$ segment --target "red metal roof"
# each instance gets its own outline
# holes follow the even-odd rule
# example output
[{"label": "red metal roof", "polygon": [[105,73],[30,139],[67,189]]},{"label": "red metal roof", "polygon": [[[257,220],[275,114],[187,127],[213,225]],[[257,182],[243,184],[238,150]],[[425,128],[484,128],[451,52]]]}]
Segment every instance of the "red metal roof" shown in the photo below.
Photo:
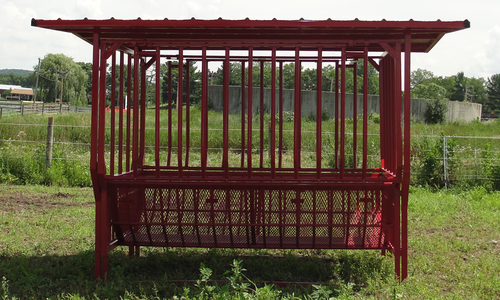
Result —
[{"label": "red metal roof", "polygon": [[108,20],[40,20],[32,19],[32,26],[40,27],[72,33],[93,44],[93,32],[99,32],[101,40],[122,43],[122,48],[132,48],[137,45],[142,49],[153,49],[158,46],[167,48],[172,47],[199,48],[206,45],[211,49],[230,47],[234,49],[252,46],[256,49],[274,47],[285,50],[290,50],[298,46],[304,49],[321,46],[326,50],[338,50],[345,45],[347,51],[362,51],[366,45],[369,51],[385,51],[380,42],[401,42],[404,50],[404,38],[405,32],[410,31],[412,35],[411,52],[428,52],[440,39],[444,34],[470,27],[469,21],[411,21],[365,21],[355,20],[347,21],[325,20],[320,21],[300,20],[227,20],[223,19],[209,20],[190,19],[186,20],[144,20],[140,19],[132,20],[116,20],[112,18]]}]

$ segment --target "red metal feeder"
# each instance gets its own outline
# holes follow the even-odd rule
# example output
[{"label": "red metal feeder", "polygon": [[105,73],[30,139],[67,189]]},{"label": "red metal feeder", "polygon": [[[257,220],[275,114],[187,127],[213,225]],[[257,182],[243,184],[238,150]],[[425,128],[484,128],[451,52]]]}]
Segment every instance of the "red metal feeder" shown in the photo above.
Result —
[{"label": "red metal feeder", "polygon": [[[117,246],[129,246],[131,254],[138,253],[141,246],[306,249],[379,249],[394,253],[396,274],[402,279],[407,278],[407,210],[410,162],[410,52],[428,52],[444,34],[469,27],[469,22],[370,21],[195,20],[85,20],[33,20],[31,25],[73,33],[93,45],[93,69],[91,155],[90,165],[96,201],[95,277],[105,278],[108,271],[108,252]],[[312,130],[302,120],[301,67],[308,64],[317,68],[314,108],[316,120]],[[368,67],[370,63],[379,73],[380,135],[368,136]],[[223,69],[223,81],[221,97],[222,113],[216,116],[209,112],[209,62]],[[192,106],[189,65],[194,63],[201,67],[201,99],[195,115]],[[146,112],[146,73],[155,70],[155,113]],[[322,93],[322,68],[328,64],[335,67],[335,93]],[[283,88],[283,66],[293,62],[294,90],[287,94]],[[357,79],[351,92],[346,89],[346,69],[354,66],[354,78],[362,78],[363,93],[357,97]],[[236,93],[230,87],[230,66],[235,63],[241,67],[241,84]],[[161,109],[161,61],[168,67],[165,81],[168,108]],[[368,155],[369,140],[381,146],[374,166]],[[332,108],[334,121],[323,122],[321,116],[326,107]],[[284,123],[284,110],[293,112],[293,125]],[[270,76],[270,93],[264,90],[264,76]],[[172,106],[172,93],[177,93],[177,109]],[[363,62],[362,74],[357,74],[357,62]],[[174,87],[174,69],[181,79]],[[353,91],[355,102],[346,98]],[[111,74],[107,74],[107,63],[111,66]],[[221,120],[210,122],[212,116]],[[222,139],[221,146],[214,139]]]}]

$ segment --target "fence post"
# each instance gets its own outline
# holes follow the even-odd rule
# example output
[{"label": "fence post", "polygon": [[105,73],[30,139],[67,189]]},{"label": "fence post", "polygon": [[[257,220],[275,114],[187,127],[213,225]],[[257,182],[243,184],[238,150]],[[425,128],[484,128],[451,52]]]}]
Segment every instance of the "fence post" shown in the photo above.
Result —
[{"label": "fence post", "polygon": [[21,114],[23,117],[24,113],[24,106],[21,102],[20,106],[21,110]]},{"label": "fence post", "polygon": [[45,104],[46,103],[42,103],[42,116],[44,114]]},{"label": "fence post", "polygon": [[51,167],[52,158],[53,142],[53,117],[49,117],[48,120],[47,134],[46,151],[46,167],[49,168]]},{"label": "fence post", "polygon": [[445,189],[448,189],[448,185],[447,183],[448,179],[447,168],[447,140],[446,136],[443,136],[443,159],[444,177]]},{"label": "fence post", "polygon": [[2,117],[3,111],[3,107],[0,107],[0,119]]}]

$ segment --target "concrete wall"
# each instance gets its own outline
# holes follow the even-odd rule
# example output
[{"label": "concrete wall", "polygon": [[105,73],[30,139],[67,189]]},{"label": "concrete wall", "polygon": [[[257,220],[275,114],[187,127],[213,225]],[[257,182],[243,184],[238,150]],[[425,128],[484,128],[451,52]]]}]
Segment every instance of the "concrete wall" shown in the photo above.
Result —
[{"label": "concrete wall", "polygon": [[[481,118],[482,107],[480,104],[463,102],[449,101],[447,119],[451,122],[460,120],[468,122]],[[316,117],[316,91],[301,91],[302,105],[302,117]],[[211,108],[217,111],[222,111],[223,105],[223,91],[222,86],[209,86],[208,92],[209,104]],[[235,86],[229,86],[229,112],[234,114],[241,113],[241,87]],[[411,108],[412,118],[423,121],[424,117],[424,113],[427,107],[426,100],[420,99],[412,99]],[[335,116],[335,93],[323,91],[322,94],[323,104],[322,111],[327,111],[330,117]],[[294,90],[283,90],[283,103],[284,111],[294,111]],[[368,112],[380,113],[379,100],[379,95],[368,95]],[[260,106],[260,88],[253,87],[252,108],[254,113],[258,113]],[[353,94],[346,94],[346,118],[353,118]],[[271,93],[271,89],[266,88],[264,91],[264,108],[266,113],[270,113]],[[358,94],[357,105],[358,115],[361,114],[363,105],[363,96]],[[278,111],[279,99],[279,91],[276,89],[276,111]],[[247,101],[248,92],[245,88],[245,101]]]}]

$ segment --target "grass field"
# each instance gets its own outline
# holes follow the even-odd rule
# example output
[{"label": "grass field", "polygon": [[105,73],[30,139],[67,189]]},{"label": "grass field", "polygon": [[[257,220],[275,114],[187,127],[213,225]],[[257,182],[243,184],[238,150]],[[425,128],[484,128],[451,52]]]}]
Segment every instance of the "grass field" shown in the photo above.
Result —
[{"label": "grass field", "polygon": [[[181,299],[264,299],[277,298],[300,299],[324,299],[328,296],[346,299],[500,299],[500,193],[486,191],[480,188],[468,191],[431,192],[420,188],[411,190],[409,208],[409,278],[399,285],[394,279],[392,258],[380,256],[376,251],[279,251],[216,249],[143,248],[143,257],[128,257],[124,248],[115,249],[110,256],[110,279],[104,284],[93,280],[93,256],[94,216],[93,195],[90,188],[71,188],[0,185],[0,192],[0,299],[170,299],[175,296]],[[298,285],[265,287],[264,283],[272,281],[315,282],[322,283],[323,287],[313,286],[303,287]],[[174,283],[180,280],[192,280],[185,286]],[[200,278],[214,280],[203,283]],[[242,264],[234,263],[234,259],[240,259]],[[247,286],[248,279],[256,284]]]}]

